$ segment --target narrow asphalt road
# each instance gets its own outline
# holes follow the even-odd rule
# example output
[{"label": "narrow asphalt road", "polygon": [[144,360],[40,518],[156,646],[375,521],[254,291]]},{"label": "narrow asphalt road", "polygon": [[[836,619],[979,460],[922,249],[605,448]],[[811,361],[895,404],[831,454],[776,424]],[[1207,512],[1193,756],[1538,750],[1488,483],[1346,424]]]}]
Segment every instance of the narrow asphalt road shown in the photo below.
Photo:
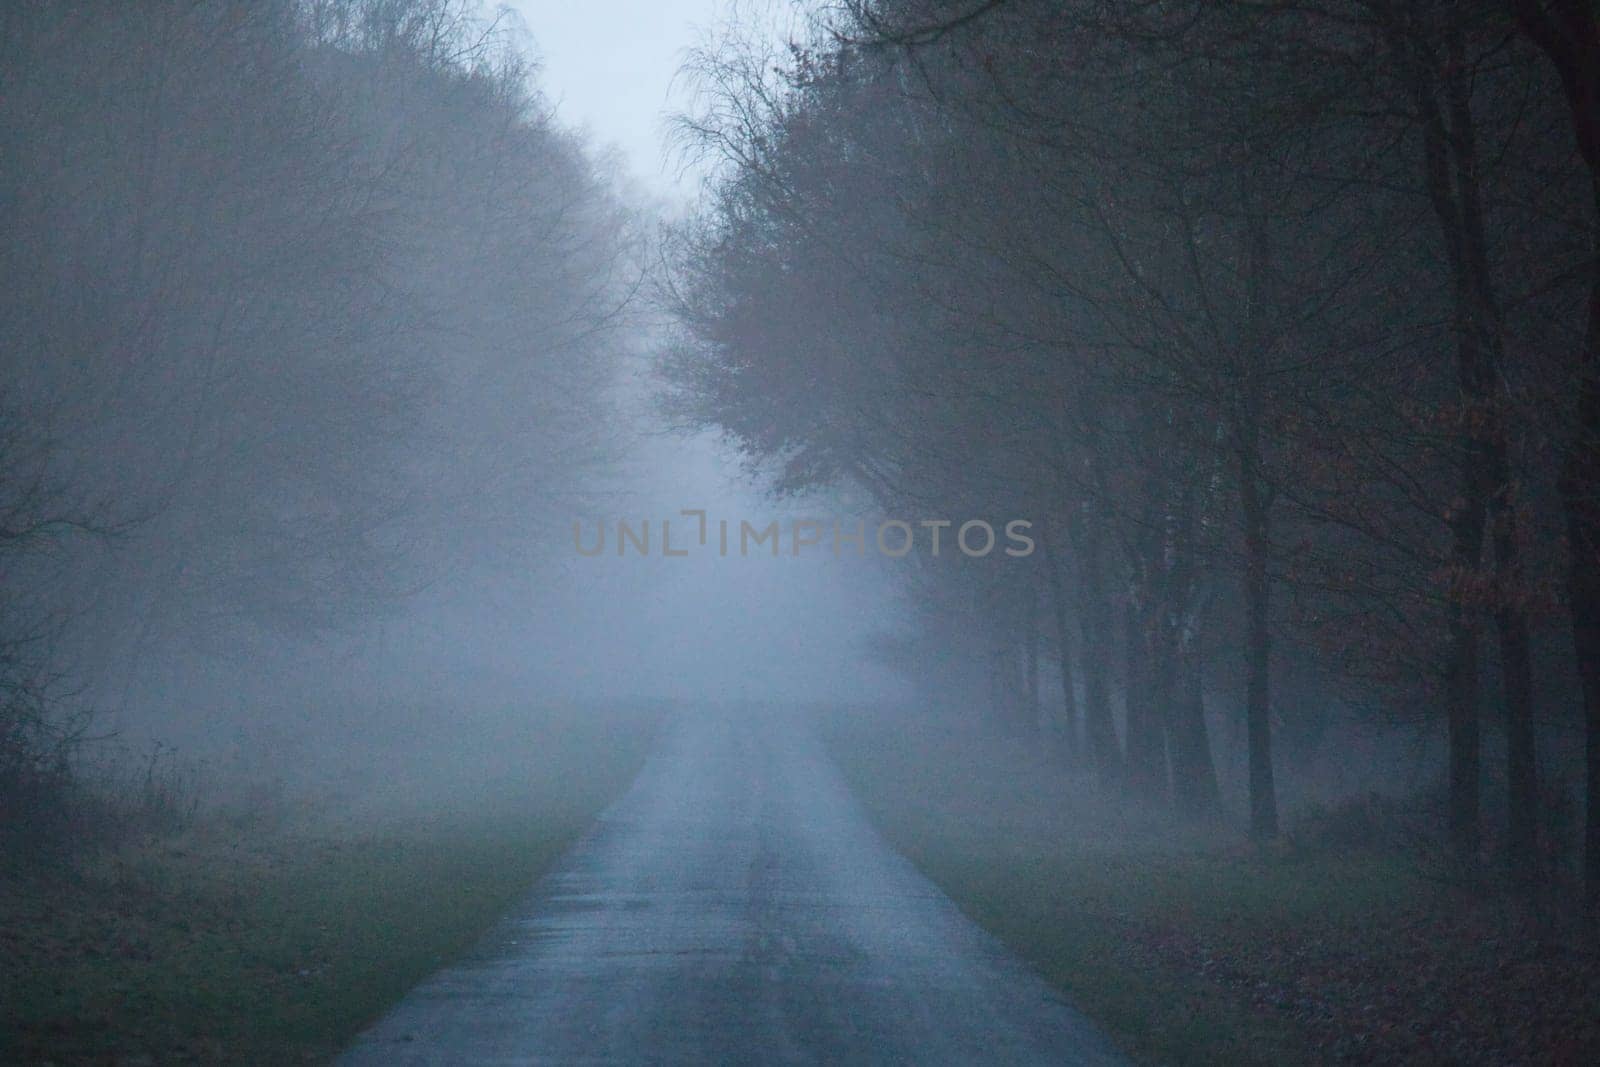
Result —
[{"label": "narrow asphalt road", "polygon": [[869,825],[819,743],[801,722],[769,713],[687,715],[670,726],[637,780],[521,906],[491,932],[472,956],[425,981],[357,1041],[340,1062],[349,1065],[588,1063],[695,1063],[1109,1064],[1123,1062],[1096,1028],[957,910],[950,900],[886,845]]}]

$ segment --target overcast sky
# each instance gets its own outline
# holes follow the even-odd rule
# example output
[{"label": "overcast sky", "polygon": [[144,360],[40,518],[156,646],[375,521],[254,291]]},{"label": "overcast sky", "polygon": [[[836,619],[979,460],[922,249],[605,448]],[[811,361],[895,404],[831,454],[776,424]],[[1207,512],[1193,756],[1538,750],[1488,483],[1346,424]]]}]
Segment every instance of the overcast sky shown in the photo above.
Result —
[{"label": "overcast sky", "polygon": [[[564,123],[589,129],[598,144],[621,148],[635,177],[654,193],[684,199],[694,192],[694,175],[679,177],[665,150],[666,116],[687,104],[687,87],[674,81],[687,49],[698,44],[731,13],[735,0],[513,0],[509,4],[524,20],[542,67],[539,83],[556,104]],[[740,11],[778,22],[791,7],[786,0],[738,0]]]}]

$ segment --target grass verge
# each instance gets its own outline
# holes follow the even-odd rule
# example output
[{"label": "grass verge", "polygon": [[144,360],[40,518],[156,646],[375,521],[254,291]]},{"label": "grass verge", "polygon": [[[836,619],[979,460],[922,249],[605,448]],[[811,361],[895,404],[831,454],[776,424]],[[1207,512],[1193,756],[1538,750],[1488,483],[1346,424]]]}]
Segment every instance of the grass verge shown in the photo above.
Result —
[{"label": "grass verge", "polygon": [[1141,1063],[1233,1065],[1323,1063],[1600,1063],[1600,965],[1561,930],[1502,899],[1447,884],[1400,850],[1290,843],[1263,855],[1226,833],[1182,832],[1105,808],[1036,753],[948,726],[856,717],[826,724],[830,750],[878,829],[967,913],[1034,966]]},{"label": "grass verge", "polygon": [[[630,782],[648,748],[649,728],[600,715],[530,728],[540,741],[509,762],[501,744],[496,772],[444,783],[448,797],[412,797],[416,810],[334,818],[327,812],[271,829],[206,818],[180,834],[133,842],[73,865],[0,881],[0,1063],[280,1064],[324,1061],[413,984],[466,949],[532,885],[609,800]],[[399,768],[391,761],[380,776],[393,788]],[[417,752],[402,761],[440,762]]]}]

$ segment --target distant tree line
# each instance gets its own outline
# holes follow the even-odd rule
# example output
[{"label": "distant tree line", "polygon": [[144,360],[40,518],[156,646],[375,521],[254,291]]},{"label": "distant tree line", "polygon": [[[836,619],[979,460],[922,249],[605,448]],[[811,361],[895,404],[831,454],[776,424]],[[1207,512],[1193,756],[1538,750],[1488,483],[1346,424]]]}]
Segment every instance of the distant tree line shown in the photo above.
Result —
[{"label": "distant tree line", "polygon": [[[722,162],[704,212],[679,233],[670,288],[682,334],[665,360],[677,412],[690,424],[720,428],[788,492],[848,482],[889,512],[928,509],[1038,522],[1044,550],[1028,561],[948,561],[905,570],[929,637],[922,656],[983,639],[1008,678],[1010,726],[1048,737],[1111,793],[1190,815],[1215,811],[1220,791],[1208,701],[1242,724],[1249,831],[1260,840],[1280,832],[1274,740],[1304,715],[1309,690],[1341,694],[1390,721],[1441,722],[1447,742],[1441,835],[1463,868],[1480,864],[1490,826],[1509,876],[1530,889],[1548,873],[1540,810],[1557,783],[1540,775],[1561,759],[1586,778],[1588,812],[1600,811],[1600,263],[1595,252],[1600,160],[1600,14],[1581,0],[1348,0],[1115,3],[1090,0],[850,0],[819,15],[810,39],[775,57],[735,38],[694,58],[702,104],[682,125],[687,145]],[[1600,905],[1600,820],[1589,817],[1585,866],[1590,906]],[[1039,706],[1041,657],[1060,669],[1059,705]],[[1505,810],[1485,811],[1480,782],[1504,781]]]},{"label": "distant tree line", "polygon": [[608,402],[638,269],[631,218],[585,145],[555,124],[508,32],[463,0],[171,0],[110,4],[27,1],[0,6],[0,695],[0,804],[9,820],[28,817],[27,786],[58,774],[84,723],[70,709],[107,706],[176,656],[248,646],[252,635],[312,636],[359,625],[459,564],[527,567],[529,543],[607,453]]}]

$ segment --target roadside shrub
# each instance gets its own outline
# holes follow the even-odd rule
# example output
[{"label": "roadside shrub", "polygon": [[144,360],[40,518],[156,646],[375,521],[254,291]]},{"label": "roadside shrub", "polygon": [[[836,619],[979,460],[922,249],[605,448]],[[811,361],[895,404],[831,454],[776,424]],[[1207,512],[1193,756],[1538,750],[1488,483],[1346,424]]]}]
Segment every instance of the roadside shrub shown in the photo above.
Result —
[{"label": "roadside shrub", "polygon": [[202,764],[181,758],[176,749],[157,741],[139,752],[90,734],[91,715],[87,712],[52,712],[40,703],[14,699],[0,708],[0,871],[16,874],[47,867],[136,838],[145,839],[173,836],[190,830],[199,818],[204,792]]},{"label": "roadside shrub", "polygon": [[28,690],[14,689],[0,701],[0,866],[13,867],[69,849],[79,835],[83,814],[73,758],[83,744],[88,723],[85,716],[54,716],[48,704]]}]

